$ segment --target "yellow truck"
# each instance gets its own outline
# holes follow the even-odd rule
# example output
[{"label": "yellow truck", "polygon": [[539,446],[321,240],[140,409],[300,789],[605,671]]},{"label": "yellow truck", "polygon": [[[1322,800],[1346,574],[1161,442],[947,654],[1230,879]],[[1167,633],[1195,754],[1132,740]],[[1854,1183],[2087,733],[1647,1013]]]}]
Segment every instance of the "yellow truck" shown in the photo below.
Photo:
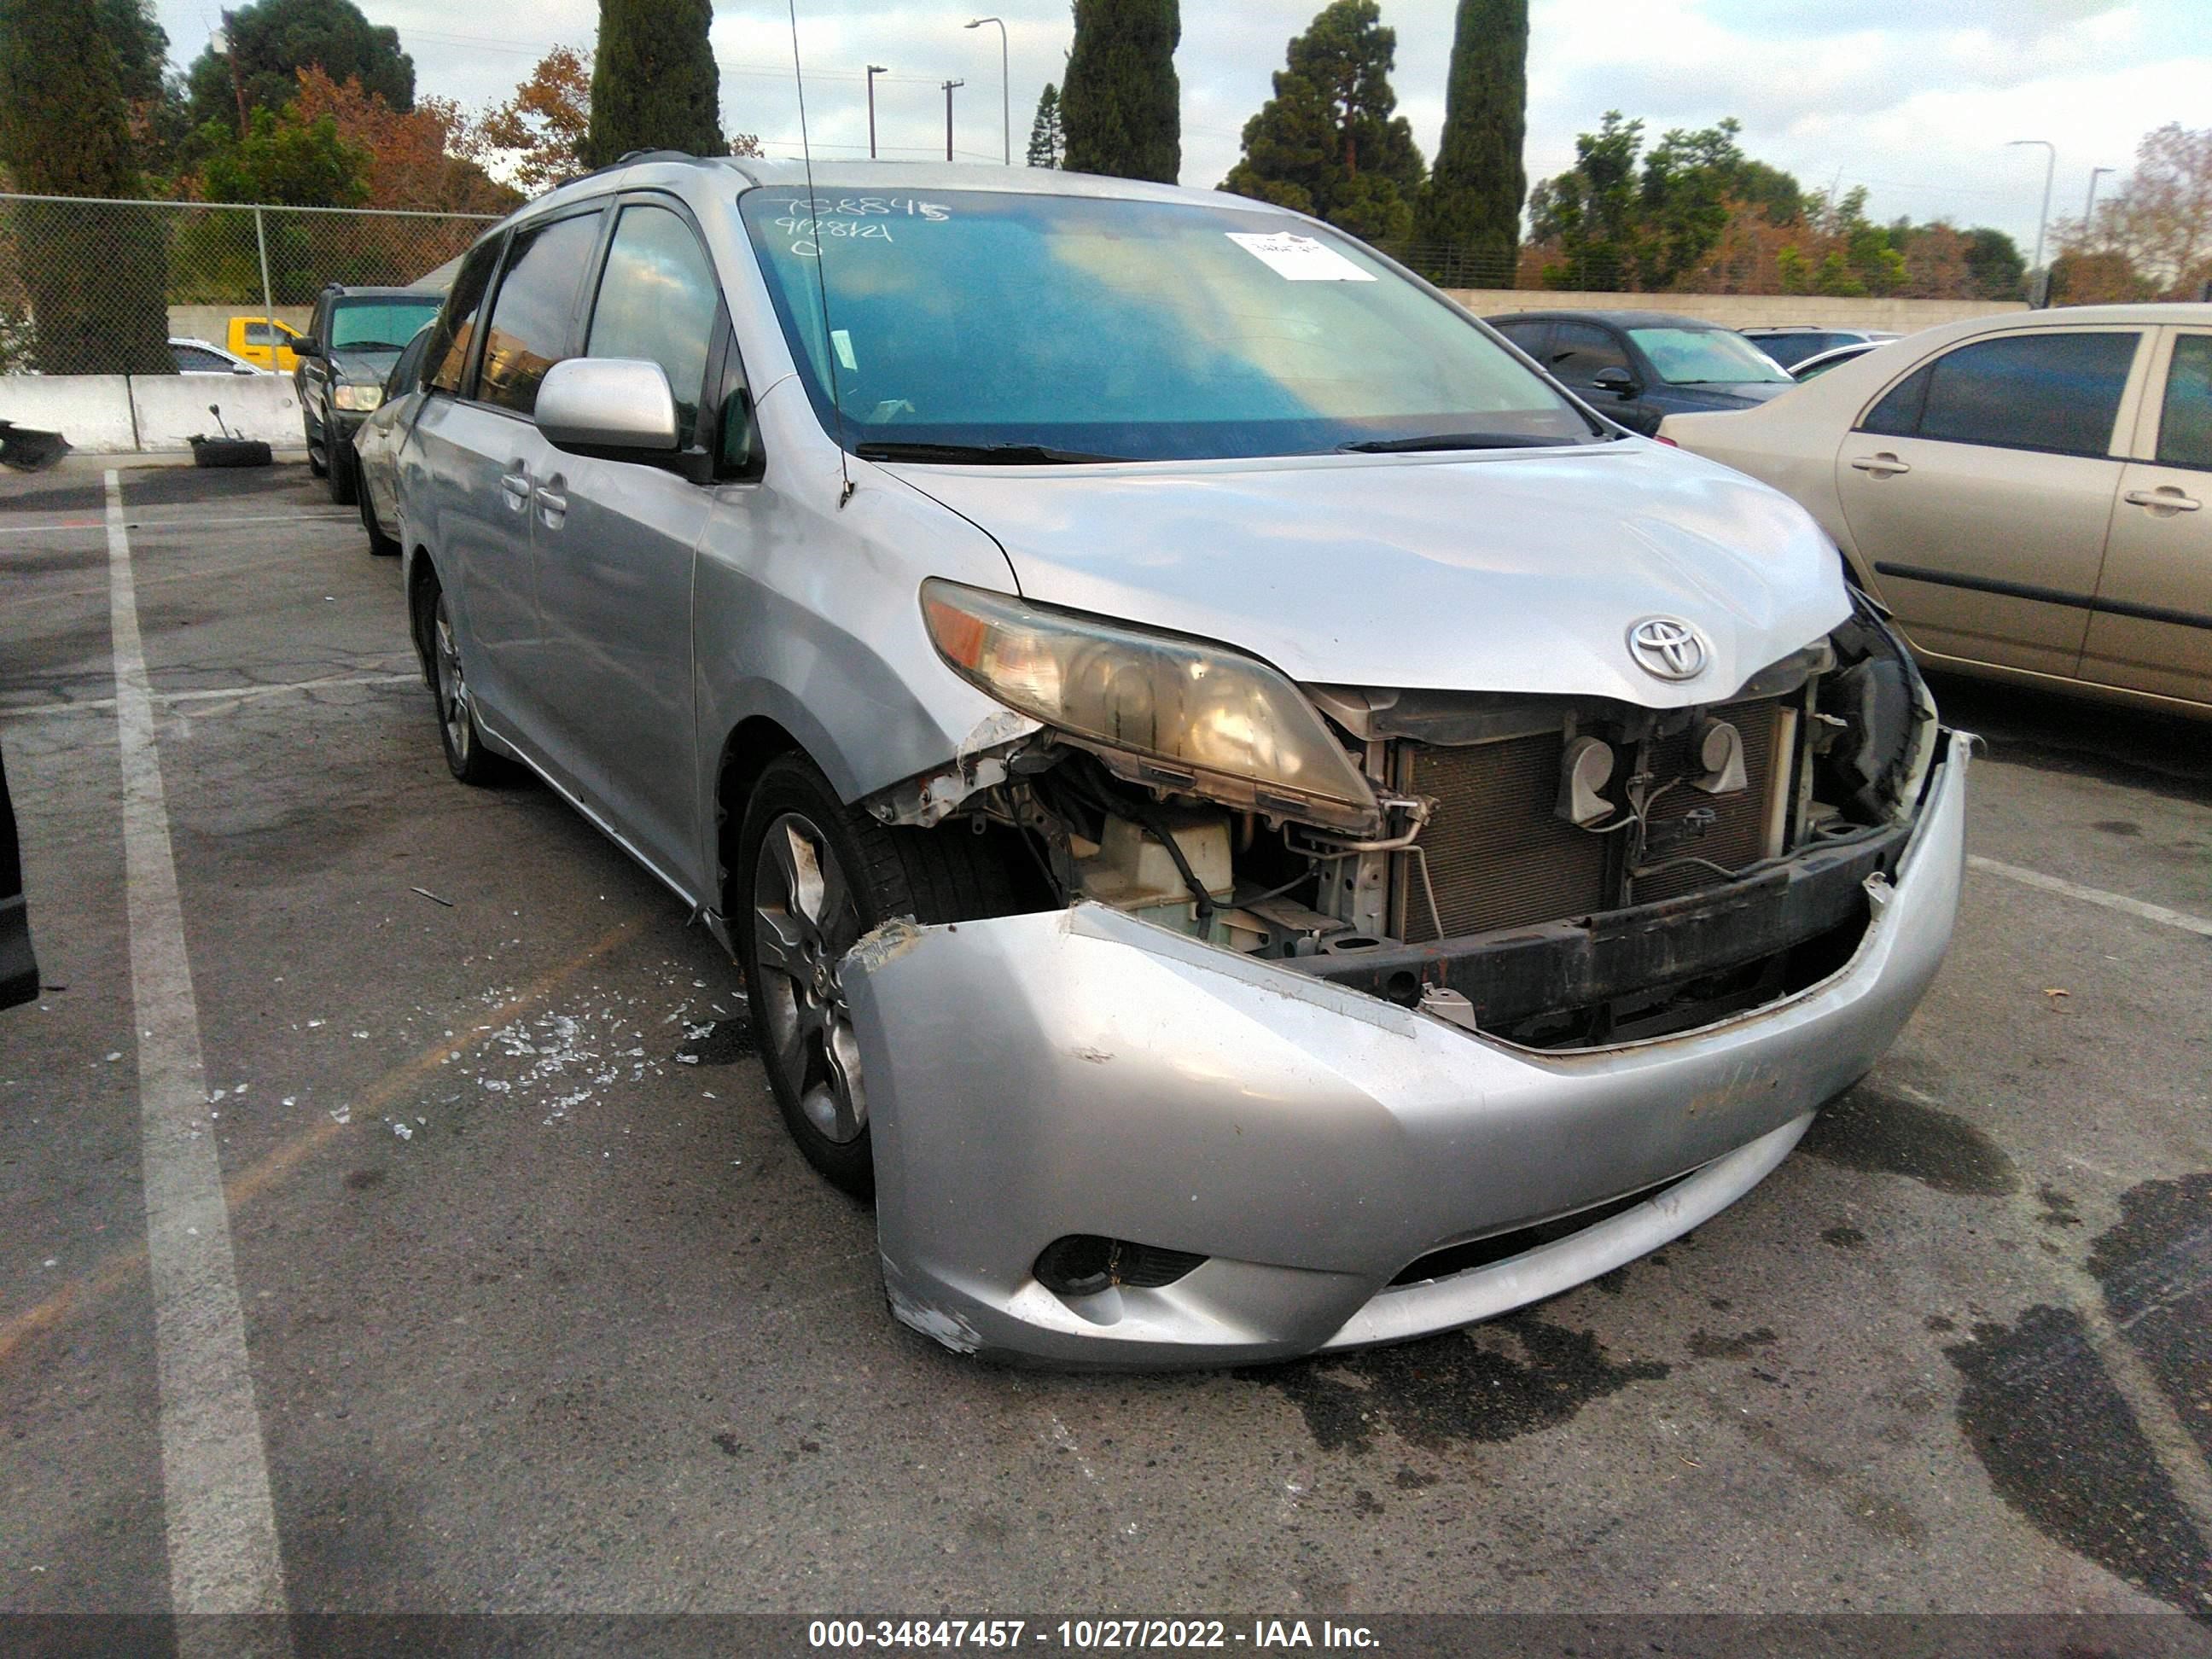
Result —
[{"label": "yellow truck", "polygon": [[264,317],[236,316],[229,319],[228,344],[231,352],[260,368],[280,373],[289,373],[296,368],[299,362],[290,343],[300,337],[300,331],[280,320]]}]

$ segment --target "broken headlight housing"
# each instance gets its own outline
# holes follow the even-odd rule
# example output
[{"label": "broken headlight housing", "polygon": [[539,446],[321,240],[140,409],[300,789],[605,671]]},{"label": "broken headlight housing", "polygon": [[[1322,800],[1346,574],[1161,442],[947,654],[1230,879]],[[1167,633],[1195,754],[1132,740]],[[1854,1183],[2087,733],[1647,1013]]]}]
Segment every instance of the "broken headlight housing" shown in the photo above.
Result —
[{"label": "broken headlight housing", "polygon": [[1133,781],[1192,791],[1236,806],[1357,831],[1371,830],[1382,816],[1371,789],[1298,689],[1279,672],[1255,659],[1211,643],[1036,606],[1008,596],[932,579],[921,589],[922,607],[932,640],[950,666],[990,696],[1042,722]]},{"label": "broken headlight housing", "polygon": [[333,393],[334,406],[338,410],[355,412],[372,411],[382,403],[383,392],[380,385],[345,383],[336,386]]}]

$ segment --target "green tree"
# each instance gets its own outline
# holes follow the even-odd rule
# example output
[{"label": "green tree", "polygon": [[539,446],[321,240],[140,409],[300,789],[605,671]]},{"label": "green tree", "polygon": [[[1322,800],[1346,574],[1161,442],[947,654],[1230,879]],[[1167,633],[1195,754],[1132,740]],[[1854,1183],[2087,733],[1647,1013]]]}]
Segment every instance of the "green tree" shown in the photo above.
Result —
[{"label": "green tree", "polygon": [[236,77],[248,110],[281,111],[295,94],[299,69],[319,66],[336,82],[353,79],[397,111],[413,107],[415,79],[412,59],[400,50],[396,29],[372,25],[352,0],[257,0],[224,15],[228,54],[217,52],[212,43],[192,64],[188,76],[189,119],[195,129],[219,120],[236,131],[240,125],[231,54],[236,57]]},{"label": "green tree", "polygon": [[719,114],[719,76],[708,37],[713,15],[709,0],[601,0],[598,38],[592,76],[586,157],[593,166],[605,166],[635,150],[670,149],[704,156],[726,153]]},{"label": "green tree", "polygon": [[[128,198],[143,189],[137,169],[118,54],[100,27],[95,0],[0,0],[0,156],[16,189],[32,194]],[[36,365],[46,374],[175,372],[166,344],[165,254],[161,231],[146,209],[26,203],[13,216]]]},{"label": "green tree", "polygon": [[1028,167],[1041,168],[1060,168],[1064,163],[1066,140],[1058,90],[1053,83],[1047,82],[1041,94],[1029,142],[1026,158]]},{"label": "green tree", "polygon": [[326,114],[311,122],[278,117],[266,108],[253,110],[247,135],[242,138],[228,137],[210,152],[201,175],[207,200],[222,203],[261,203],[306,207],[342,207],[359,205],[368,195],[367,177],[373,157],[341,139],[334,118]]},{"label": "green tree", "polygon": [[1510,282],[1517,259],[1521,212],[1527,185],[1522,158],[1526,107],[1526,64],[1528,30],[1527,0],[1459,0],[1443,127],[1435,166],[1416,207],[1414,235],[1420,243],[1438,245],[1471,259],[1495,286]]},{"label": "green tree", "polygon": [[1965,232],[1965,260],[1975,288],[1975,297],[2000,300],[2020,298],[2026,273],[2026,259],[2013,239],[2003,231],[1981,226]]},{"label": "green tree", "polygon": [[1790,208],[1798,191],[1791,176],[1746,158],[1736,142],[1741,125],[1732,118],[1700,131],[1670,130],[1647,154],[1643,148],[1643,123],[1609,110],[1597,131],[1577,136],[1576,167],[1538,185],[1529,196],[1533,233],[1539,241],[1556,243],[1562,258],[1547,265],[1543,276],[1548,286],[1651,291],[1666,289],[1694,271],[1720,241],[1739,205],[1753,195],[1765,197],[1770,212]]},{"label": "green tree", "polygon": [[1389,79],[1395,60],[1395,32],[1382,26],[1376,0],[1334,0],[1287,48],[1287,68],[1273,76],[1274,96],[1244,125],[1243,156],[1221,188],[1314,215],[1368,240],[1401,240],[1412,234],[1414,204],[1425,177],[1425,164],[1406,118],[1393,116],[1396,100]]},{"label": "green tree", "polygon": [[1178,0],[1073,0],[1074,35],[1058,99],[1065,140],[1061,165],[1071,170],[1172,184],[1177,181],[1181,165],[1179,83],[1172,58],[1181,35]]}]

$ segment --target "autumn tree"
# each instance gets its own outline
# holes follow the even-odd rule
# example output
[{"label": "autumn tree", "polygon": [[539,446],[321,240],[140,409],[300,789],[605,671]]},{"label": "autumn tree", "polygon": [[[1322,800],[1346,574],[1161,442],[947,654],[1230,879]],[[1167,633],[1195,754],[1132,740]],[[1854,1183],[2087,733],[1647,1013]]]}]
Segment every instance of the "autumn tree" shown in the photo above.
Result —
[{"label": "autumn tree", "polygon": [[1395,63],[1395,32],[1382,26],[1376,0],[1334,0],[1287,48],[1287,68],[1273,76],[1274,94],[1244,126],[1243,158],[1223,182],[1223,189],[1313,215],[1368,240],[1401,240],[1412,234],[1414,203],[1425,176],[1425,163],[1405,118],[1394,116],[1396,100],[1389,78]]},{"label": "autumn tree", "polygon": [[1178,180],[1181,163],[1180,88],[1172,58],[1181,38],[1178,0],[1073,0],[1073,37],[1058,100],[1064,133],[1063,166],[1070,170],[1172,184]]},{"label": "autumn tree", "polygon": [[[141,193],[118,53],[101,29],[94,0],[0,0],[0,157],[15,189],[31,194],[116,198]],[[29,350],[46,374],[176,372],[167,347],[166,265],[160,230],[145,209],[27,203],[11,215],[10,232],[20,250],[30,325]],[[11,327],[11,355],[21,360],[22,331]]]},{"label": "autumn tree", "polygon": [[1031,167],[1052,169],[1063,167],[1066,143],[1058,91],[1054,83],[1048,82],[1041,93],[1026,154],[1026,164]]},{"label": "autumn tree", "polygon": [[317,66],[335,81],[356,80],[395,110],[410,111],[416,98],[413,60],[400,49],[396,29],[372,25],[352,0],[256,0],[223,15],[228,52],[218,52],[212,42],[191,67],[188,76],[190,119],[196,128],[216,120],[237,131],[240,119],[234,89],[234,68],[248,110],[279,111],[295,96],[298,70]]},{"label": "autumn tree", "polygon": [[512,176],[526,195],[534,196],[577,177],[589,169],[585,155],[589,130],[592,54],[567,46],[556,46],[541,58],[510,98],[489,110],[481,125],[480,136],[491,149],[506,153]]},{"label": "autumn tree", "polygon": [[[2194,300],[2212,279],[2212,127],[2192,131],[2171,122],[2145,135],[2138,145],[2136,165],[2128,179],[2097,207],[2093,225],[2084,228],[2079,221],[2061,221],[2057,235],[2062,249],[2078,255],[2114,255],[2152,295],[2167,299]],[[2107,261],[2105,281],[2121,266]]]},{"label": "autumn tree", "polygon": [[586,152],[593,165],[608,165],[630,151],[671,149],[701,155],[722,155],[726,148],[719,116],[719,76],[708,36],[713,16],[709,0],[602,0],[590,93]]},{"label": "autumn tree", "polygon": [[299,71],[297,94],[283,118],[284,125],[313,126],[327,116],[341,144],[366,157],[358,204],[369,207],[487,215],[504,214],[520,200],[515,191],[494,182],[478,160],[488,147],[485,135],[454,100],[434,97],[420,98],[412,110],[398,111],[353,79],[339,84],[317,67]]},{"label": "autumn tree", "polygon": [[1523,165],[1528,24],[1527,0],[1460,0],[1455,21],[1443,131],[1433,170],[1419,197],[1413,234],[1419,242],[1449,249],[1472,260],[1494,283],[1510,280],[1519,243],[1521,214],[1527,183]]}]

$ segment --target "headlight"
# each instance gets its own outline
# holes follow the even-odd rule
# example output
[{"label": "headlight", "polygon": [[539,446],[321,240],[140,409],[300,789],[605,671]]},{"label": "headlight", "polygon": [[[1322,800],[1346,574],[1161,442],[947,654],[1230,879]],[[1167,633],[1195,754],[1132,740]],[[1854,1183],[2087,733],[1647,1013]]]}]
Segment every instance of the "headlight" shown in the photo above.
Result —
[{"label": "headlight", "polygon": [[957,672],[993,697],[1112,759],[1134,756],[1142,764],[1128,769],[1139,781],[1192,785],[1227,803],[1366,832],[1381,817],[1373,793],[1297,687],[1266,664],[1218,646],[1030,605],[1010,597],[932,579],[921,587],[926,623],[939,652]]},{"label": "headlight", "polygon": [[379,407],[382,400],[382,388],[375,385],[342,385],[335,387],[334,402],[336,408],[343,410],[362,412],[373,410]]}]

